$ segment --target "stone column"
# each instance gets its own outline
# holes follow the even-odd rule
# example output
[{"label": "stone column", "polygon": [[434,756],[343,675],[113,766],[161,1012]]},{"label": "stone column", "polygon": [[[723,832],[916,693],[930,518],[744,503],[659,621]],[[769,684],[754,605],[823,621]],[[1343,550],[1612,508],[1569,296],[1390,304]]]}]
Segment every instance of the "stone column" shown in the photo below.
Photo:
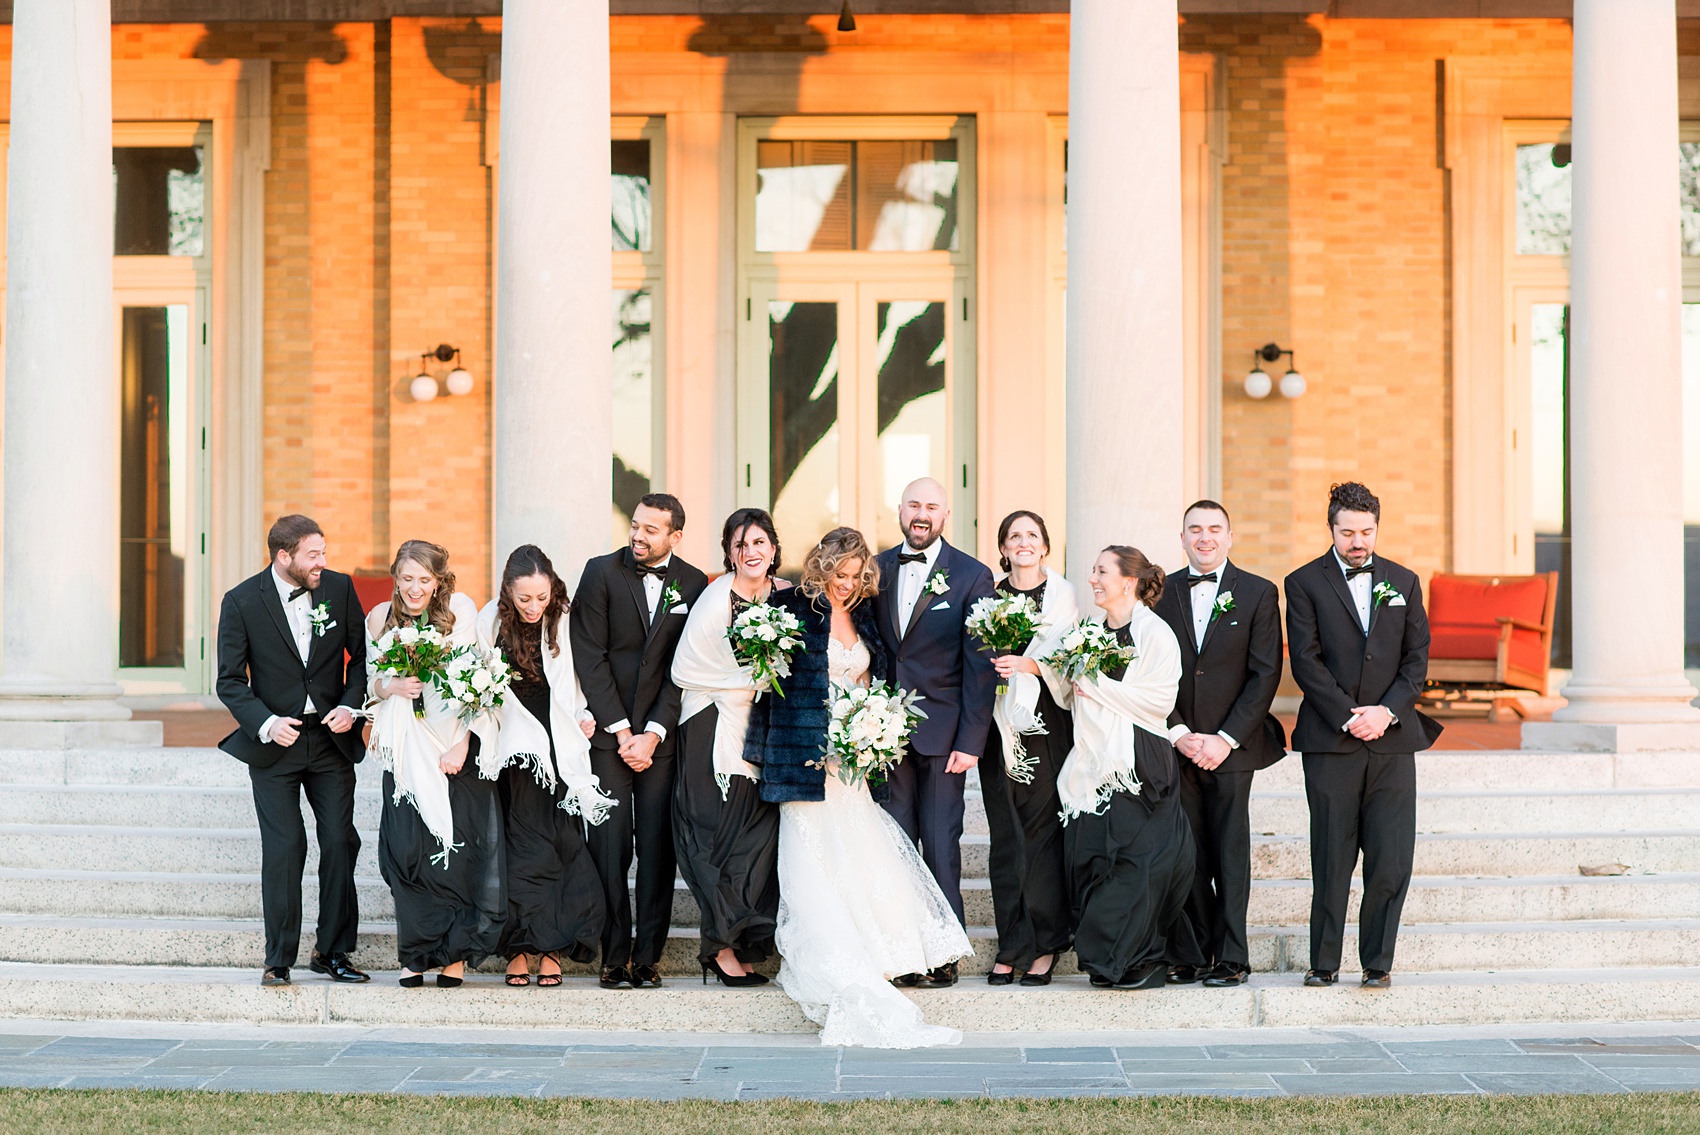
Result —
[{"label": "stone column", "polygon": [[612,434],[609,15],[606,0],[507,0],[503,10],[497,252],[493,555],[496,580],[513,547],[534,542],[550,555],[561,575],[574,587],[586,557],[608,551],[611,510]]},{"label": "stone column", "polygon": [[1576,0],[1574,16],[1573,126],[1574,168],[1571,282],[1571,479],[1574,670],[1553,723],[1524,726],[1525,748],[1700,749],[1700,715],[1683,672],[1683,596],[1679,184],[1673,164],[1679,141],[1675,0]]},{"label": "stone column", "polygon": [[1180,119],[1177,0],[1073,0],[1070,31],[1066,427],[1067,441],[1067,572],[1081,587],[1100,548],[1113,543],[1134,544],[1161,566],[1178,561],[1184,463]]},{"label": "stone column", "polygon": [[3,661],[0,665],[0,744],[22,747],[160,742],[158,723],[130,723],[130,711],[118,705],[118,508],[119,390],[113,352],[111,52],[109,0],[17,0],[14,6],[11,117],[7,188],[7,275],[5,352]]}]

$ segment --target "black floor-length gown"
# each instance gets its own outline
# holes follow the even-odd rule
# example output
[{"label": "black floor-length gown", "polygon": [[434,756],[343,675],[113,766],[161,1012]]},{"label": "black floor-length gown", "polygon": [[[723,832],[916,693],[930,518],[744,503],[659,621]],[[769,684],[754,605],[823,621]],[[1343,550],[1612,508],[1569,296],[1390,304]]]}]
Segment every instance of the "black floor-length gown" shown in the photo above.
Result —
[{"label": "black floor-length gown", "polygon": [[402,967],[418,973],[464,961],[471,968],[496,951],[506,919],[505,852],[497,784],[479,777],[477,765],[478,739],[474,737],[464,766],[447,780],[456,848],[448,854],[444,866],[439,845],[410,800],[394,801],[394,775],[386,771],[383,780],[384,801],[380,824],[379,857],[381,875],[392,891],[396,914],[398,958]]},{"label": "black floor-length gown", "polygon": [[[1020,737],[1033,768],[1030,784],[1009,779],[1000,730],[991,730],[986,760],[980,762],[980,780],[990,835],[988,871],[998,938],[997,962],[1025,971],[1038,957],[1069,950],[1074,924],[1056,778],[1072,747],[1072,717],[1057,704],[1042,678],[1036,711],[1047,732]],[[996,585],[1000,594],[1026,595],[1042,610],[1045,583],[1028,592],[1014,588],[1007,579]]]},{"label": "black floor-length gown", "polygon": [[[500,772],[498,782],[506,843],[508,915],[498,952],[509,959],[521,954],[554,953],[575,962],[588,963],[597,957],[605,916],[605,903],[600,878],[590,858],[582,818],[558,807],[567,790],[558,776],[553,791],[541,785],[532,769],[513,763]],[[549,682],[540,673],[535,681],[516,676],[509,692],[548,731],[551,727]],[[524,625],[520,631],[541,638],[542,623]],[[541,658],[541,641],[537,642],[530,657]],[[555,760],[551,733],[551,764]]]},{"label": "black floor-length gown", "polygon": [[[715,777],[713,750],[719,719],[718,707],[711,704],[680,724],[679,765],[674,794],[674,837],[679,869],[698,906],[700,915],[700,959],[705,965],[723,949],[731,947],[740,961],[756,964],[773,955],[779,899],[777,864],[779,808],[761,799],[759,783],[745,776],[730,775],[724,799]],[[733,617],[751,605],[733,593]]]},{"label": "black floor-length gown", "polygon": [[[1128,723],[1135,732],[1135,772],[1142,786],[1138,795],[1116,790],[1100,814],[1083,813],[1067,826],[1067,848],[1077,913],[1074,948],[1081,969],[1114,983],[1163,963],[1177,944],[1169,939],[1191,933],[1181,913],[1191,886],[1195,856],[1193,837],[1178,797],[1179,774],[1174,749],[1167,739]],[[1115,632],[1123,645],[1131,645],[1131,635],[1125,626]]]}]

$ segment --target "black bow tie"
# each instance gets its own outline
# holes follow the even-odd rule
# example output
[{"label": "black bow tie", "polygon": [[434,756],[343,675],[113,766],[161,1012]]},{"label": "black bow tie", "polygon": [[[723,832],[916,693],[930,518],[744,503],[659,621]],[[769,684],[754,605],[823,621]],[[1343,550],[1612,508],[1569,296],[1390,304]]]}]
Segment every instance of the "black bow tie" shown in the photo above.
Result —
[{"label": "black bow tie", "polygon": [[633,563],[633,570],[641,576],[652,575],[658,578],[664,578],[667,571],[667,565],[663,564],[653,565],[646,565],[639,563]]},{"label": "black bow tie", "polygon": [[290,594],[285,602],[292,602],[301,596],[309,593],[310,588],[304,587],[296,587]]},{"label": "black bow tie", "polygon": [[919,563],[924,563],[927,557],[925,553],[919,552],[910,553],[904,552],[900,552],[898,557],[900,564]]},{"label": "black bow tie", "polygon": [[1357,576],[1363,574],[1371,573],[1373,570],[1373,564],[1367,564],[1357,567],[1347,567],[1345,570],[1345,575],[1348,581]]},{"label": "black bow tie", "polygon": [[1218,574],[1214,571],[1209,573],[1189,576],[1189,586],[1194,586],[1205,581],[1214,582],[1218,581]]}]

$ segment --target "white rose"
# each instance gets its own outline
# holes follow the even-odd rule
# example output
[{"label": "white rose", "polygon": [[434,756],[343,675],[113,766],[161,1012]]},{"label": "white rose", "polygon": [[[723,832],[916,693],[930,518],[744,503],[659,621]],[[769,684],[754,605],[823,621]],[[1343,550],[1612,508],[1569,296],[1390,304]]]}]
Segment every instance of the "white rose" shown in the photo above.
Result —
[{"label": "white rose", "polygon": [[417,628],[412,626],[403,626],[396,631],[396,637],[398,642],[403,645],[412,645],[419,639],[420,634]]}]

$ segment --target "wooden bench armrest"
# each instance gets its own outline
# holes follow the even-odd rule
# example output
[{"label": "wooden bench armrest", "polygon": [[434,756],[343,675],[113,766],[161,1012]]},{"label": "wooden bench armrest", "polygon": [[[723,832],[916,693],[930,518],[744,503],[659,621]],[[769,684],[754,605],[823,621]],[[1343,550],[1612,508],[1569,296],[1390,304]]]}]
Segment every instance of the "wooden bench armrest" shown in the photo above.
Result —
[{"label": "wooden bench armrest", "polygon": [[1497,616],[1495,621],[1504,626],[1544,634],[1550,629],[1546,626],[1507,616]]}]

